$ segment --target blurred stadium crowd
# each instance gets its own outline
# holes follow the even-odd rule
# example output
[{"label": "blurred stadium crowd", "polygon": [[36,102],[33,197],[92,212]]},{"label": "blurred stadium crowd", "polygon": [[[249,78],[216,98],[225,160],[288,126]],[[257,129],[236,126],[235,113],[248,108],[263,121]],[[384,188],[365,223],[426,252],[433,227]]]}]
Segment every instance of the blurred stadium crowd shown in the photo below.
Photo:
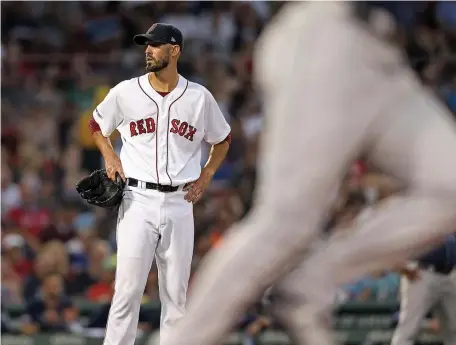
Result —
[{"label": "blurred stadium crowd", "polygon": [[[144,52],[132,43],[133,34],[144,32],[154,22],[167,22],[181,28],[187,44],[178,69],[184,77],[204,85],[212,92],[232,128],[233,141],[227,158],[203,201],[195,206],[195,237],[194,269],[207,251],[222,241],[225,230],[244,216],[251,206],[254,187],[258,140],[264,123],[261,102],[252,85],[252,52],[256,38],[280,6],[279,2],[134,2],[2,2],[1,43],[2,72],[1,91],[2,124],[1,149],[2,168],[1,173],[2,269],[2,331],[18,331],[7,319],[7,307],[20,304],[26,306],[27,321],[20,324],[19,332],[70,330],[78,326],[78,311],[74,303],[77,298],[110,305],[115,267],[115,214],[83,204],[74,188],[76,182],[87,173],[104,165],[91,136],[87,124],[94,108],[117,82],[144,73]],[[456,9],[454,3],[431,2],[410,31],[405,29],[400,39],[406,47],[413,65],[424,81],[456,112]],[[401,188],[360,159],[350,169],[331,223],[331,229],[339,229],[354,221],[356,214],[369,212],[384,197]],[[398,275],[388,271],[341,288],[339,300],[384,300],[397,298]],[[158,302],[157,274],[154,268],[150,274],[144,297],[145,302]],[[46,299],[58,301],[58,307],[49,309]],[[262,327],[257,321],[249,329],[253,332]],[[113,134],[117,149],[122,142]]]}]

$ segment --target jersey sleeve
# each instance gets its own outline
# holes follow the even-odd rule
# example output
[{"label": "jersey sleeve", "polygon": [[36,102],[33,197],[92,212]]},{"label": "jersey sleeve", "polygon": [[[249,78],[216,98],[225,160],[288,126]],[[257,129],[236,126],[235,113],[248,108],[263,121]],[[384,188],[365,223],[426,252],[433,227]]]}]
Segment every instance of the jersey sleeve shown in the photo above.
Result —
[{"label": "jersey sleeve", "polygon": [[231,129],[228,123],[222,113],[216,101],[212,95],[209,91],[206,92],[205,107],[205,131],[204,140],[210,144],[214,145],[219,143],[226,139],[230,133]]},{"label": "jersey sleeve", "polygon": [[109,137],[114,131],[121,123],[123,119],[122,114],[119,108],[117,96],[118,88],[114,86],[109,92],[103,100],[95,109],[93,113],[93,118],[98,124],[102,133],[104,137]]}]

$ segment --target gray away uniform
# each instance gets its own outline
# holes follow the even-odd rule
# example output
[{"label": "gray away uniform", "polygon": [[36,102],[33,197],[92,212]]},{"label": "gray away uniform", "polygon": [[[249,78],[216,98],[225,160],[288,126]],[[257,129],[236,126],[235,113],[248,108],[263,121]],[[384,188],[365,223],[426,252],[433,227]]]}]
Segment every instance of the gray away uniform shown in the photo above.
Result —
[{"label": "gray away uniform", "polygon": [[347,2],[297,2],[287,4],[265,30],[258,43],[255,58],[256,75],[263,90],[267,123],[262,139],[256,205],[248,217],[233,228],[220,247],[208,254],[196,276],[189,298],[187,313],[161,345],[213,345],[219,342],[248,304],[254,301],[266,288],[287,272],[287,265],[292,266],[303,260],[303,254],[319,233],[348,165],[363,152],[380,168],[400,179],[407,185],[407,193],[393,198],[351,236],[331,240],[326,249],[313,256],[312,265],[306,268],[305,289],[301,274],[292,274],[280,283],[281,289],[293,297],[293,303],[283,304],[285,321],[299,345],[311,339],[312,343],[321,345],[332,344],[324,332],[307,332],[314,319],[311,308],[306,307],[305,296],[311,295],[315,305],[325,304],[337,285],[374,271],[392,266],[419,254],[425,245],[450,231],[456,222],[456,126],[449,111],[422,85],[405,61],[402,51],[384,37],[394,30],[392,17],[375,10],[373,24],[360,20],[355,13],[356,4]]}]

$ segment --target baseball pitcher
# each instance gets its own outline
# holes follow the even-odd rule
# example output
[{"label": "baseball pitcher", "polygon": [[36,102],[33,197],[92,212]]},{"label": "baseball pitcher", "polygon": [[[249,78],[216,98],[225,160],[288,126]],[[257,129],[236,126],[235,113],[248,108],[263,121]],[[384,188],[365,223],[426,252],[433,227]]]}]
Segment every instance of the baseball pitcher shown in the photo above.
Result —
[{"label": "baseball pitcher", "polygon": [[[126,183],[119,209],[117,232],[117,264],[114,295],[109,315],[104,345],[133,345],[136,335],[140,305],[147,278],[154,258],[157,264],[161,305],[161,331],[160,338],[164,340],[172,327],[185,313],[187,289],[193,252],[194,230],[192,205],[200,199],[226,155],[230,140],[230,128],[211,93],[201,85],[189,81],[177,73],[177,61],[183,51],[184,44],[181,32],[173,26],[157,22],[145,34],[134,36],[135,44],[145,46],[146,74],[120,83],[113,88],[95,110],[90,124],[95,141],[105,160],[106,170],[105,174],[96,174],[79,185],[82,195],[91,203],[96,204],[98,198],[104,206],[107,200],[117,200],[119,188],[114,186],[114,199],[100,192],[113,189],[106,182],[105,175],[114,181],[119,177]],[[120,132],[123,145],[119,158],[113,150],[109,137],[116,128]],[[206,165],[201,169],[201,145],[204,140],[213,146]]]},{"label": "baseball pitcher", "polygon": [[[331,279],[350,279],[403,262],[425,244],[453,230],[456,222],[456,126],[451,115],[432,93],[425,89],[409,67],[402,52],[391,39],[399,23],[390,7],[395,3],[381,2],[379,6],[364,2],[297,2],[288,4],[264,31],[256,50],[255,63],[256,75],[264,94],[267,126],[263,133],[256,206],[247,218],[233,229],[221,246],[208,255],[195,281],[186,315],[162,345],[212,345],[218,343],[240,313],[270,285],[297,263],[320,231],[348,165],[361,154],[366,154],[382,170],[395,176],[407,185],[407,192],[393,199],[373,215],[351,239],[339,247],[335,257],[350,257],[337,277],[328,277],[328,286],[332,285]],[[309,314],[296,308],[289,313],[296,322],[291,324],[297,343],[304,344],[308,328],[302,326]],[[305,280],[317,290],[325,291],[325,281]],[[330,339],[314,340],[316,344],[330,344]],[[327,263],[335,260],[328,250]],[[410,3],[409,11],[417,3]],[[317,262],[315,270],[321,269]]]}]

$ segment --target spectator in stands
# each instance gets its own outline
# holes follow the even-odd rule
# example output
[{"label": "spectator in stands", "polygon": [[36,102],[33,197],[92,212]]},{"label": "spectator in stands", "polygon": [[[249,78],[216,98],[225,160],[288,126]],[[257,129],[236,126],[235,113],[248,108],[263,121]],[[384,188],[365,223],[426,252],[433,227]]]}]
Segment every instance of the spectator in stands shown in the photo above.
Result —
[{"label": "spectator in stands", "polygon": [[[192,275],[197,268],[199,264],[202,259],[209,251],[212,247],[211,238],[205,234],[206,235],[200,235],[198,239],[196,240],[195,245],[194,252],[194,256],[192,260]],[[189,292],[191,289],[191,285],[192,279],[190,279],[189,286]]]},{"label": "spectator in stands", "polygon": [[[66,292],[72,295],[86,295],[88,288],[102,279],[106,272],[106,261],[111,259],[110,258],[112,251],[108,243],[104,240],[95,237],[91,242],[85,244],[86,252],[84,254],[81,250],[78,255],[70,255],[73,270],[67,278]],[[83,264],[87,263],[87,264],[84,270],[74,270],[76,264]]]},{"label": "spectator in stands", "polygon": [[32,273],[33,268],[33,264],[31,260],[26,256],[26,243],[24,239],[20,234],[16,233],[10,233],[5,236],[2,242],[5,257],[9,262],[13,271],[22,279],[23,279]]},{"label": "spectator in stands", "polygon": [[33,323],[38,326],[41,332],[49,332],[70,331],[73,325],[77,323],[79,314],[69,296],[65,295],[63,285],[63,277],[57,273],[52,273],[44,276],[40,289],[40,293],[31,300],[27,306],[27,313]]},{"label": "spectator in stands", "polygon": [[[20,187],[15,183],[14,183],[11,169],[4,162],[1,169],[2,174],[1,175],[1,213],[2,219],[12,208],[16,208],[20,206],[21,202],[21,194]],[[3,151],[2,153],[2,160],[3,158]]]},{"label": "spectator in stands", "polygon": [[43,207],[39,204],[38,193],[40,182],[35,174],[33,173],[25,177],[21,185],[21,191],[22,203],[20,207],[12,208],[7,216],[7,222],[18,227],[23,231],[23,235],[27,242],[34,250],[38,250],[40,245],[39,236],[42,230],[51,224],[51,214],[50,210]]},{"label": "spectator in stands", "polygon": [[63,277],[67,277],[69,270],[69,264],[68,257],[65,246],[61,243],[56,241],[52,241],[45,245],[36,256],[34,271],[26,280],[24,286],[24,300],[27,302],[35,298],[41,285],[43,279],[50,274],[55,273],[59,274]]},{"label": "spectator in stands", "polygon": [[[113,293],[114,282],[116,261],[116,257],[113,256],[106,259],[104,263],[104,273],[100,282],[93,285],[88,290],[87,296],[92,302],[97,302],[99,306],[90,317],[89,320],[88,327],[100,329],[106,327],[110,307]],[[158,289],[157,269],[155,265],[153,265],[147,281],[142,302],[143,305],[153,302],[159,302]],[[138,329],[142,331],[150,331],[159,327],[160,321],[160,312],[150,312],[141,306],[139,317],[139,322]]]},{"label": "spectator in stands", "polygon": [[210,241],[211,247],[217,247],[222,239],[225,232],[239,217],[239,212],[233,209],[235,207],[230,203],[229,194],[225,197],[220,198],[220,203],[217,211],[213,226],[209,228],[208,236]]},{"label": "spectator in stands", "polygon": [[76,215],[76,210],[70,205],[65,204],[61,204],[55,212],[51,224],[45,228],[40,232],[39,237],[42,243],[46,243],[50,241],[57,240],[64,243],[72,239],[76,236],[76,231],[74,227],[74,222]]},{"label": "spectator in stands", "polygon": [[[90,277],[87,272],[88,264],[88,256],[85,249],[86,247],[84,241],[89,239],[82,239],[78,237],[71,240],[66,243],[66,247],[68,251],[69,259],[70,270],[68,280],[73,282],[79,287],[74,287],[70,291],[78,292],[84,294],[86,289],[93,281]],[[66,291],[71,294],[73,292],[68,291]]]},{"label": "spectator in stands", "polygon": [[86,294],[89,301],[97,303],[110,303],[114,292],[114,283],[116,263],[116,257],[112,256],[104,260],[103,265],[102,271],[99,280],[89,287]]},{"label": "spectator in stands", "polygon": [[378,301],[378,302],[387,300],[391,301],[395,301],[397,297],[399,284],[399,277],[397,274],[389,272],[380,272],[382,273],[372,275],[368,277],[363,278],[358,281],[344,287],[347,299],[353,301]]},{"label": "spectator in stands", "polygon": [[145,292],[143,298],[142,303],[146,303],[159,302],[158,280],[158,273],[156,265],[154,264],[149,274],[148,279],[146,283]]},{"label": "spectator in stands", "polygon": [[2,306],[8,306],[16,304],[23,304],[22,291],[22,280],[20,276],[15,272],[8,257],[4,256],[1,263],[1,296]]},{"label": "spectator in stands", "polygon": [[[40,158],[40,162],[36,162],[37,164],[44,163],[56,160],[59,154],[57,123],[53,117],[48,115],[53,113],[54,109],[42,103],[37,102],[30,110],[27,115],[23,120],[20,127],[21,137],[26,138],[31,145],[33,152]],[[32,162],[35,163],[34,158],[32,161],[24,163],[31,167],[33,166]]]},{"label": "spectator in stands", "polygon": [[[89,263],[88,272],[92,279],[97,280],[99,279],[105,270],[105,265],[104,267],[105,260],[109,260],[112,254],[112,250],[108,243],[104,240],[98,239],[89,247]],[[114,263],[115,266],[115,260]]]},{"label": "spectator in stands", "polygon": [[40,283],[42,278],[48,274],[54,271],[54,260],[49,254],[39,253],[36,258],[34,264],[34,269],[33,273],[24,280],[23,299],[27,302],[33,299],[38,291]]}]

